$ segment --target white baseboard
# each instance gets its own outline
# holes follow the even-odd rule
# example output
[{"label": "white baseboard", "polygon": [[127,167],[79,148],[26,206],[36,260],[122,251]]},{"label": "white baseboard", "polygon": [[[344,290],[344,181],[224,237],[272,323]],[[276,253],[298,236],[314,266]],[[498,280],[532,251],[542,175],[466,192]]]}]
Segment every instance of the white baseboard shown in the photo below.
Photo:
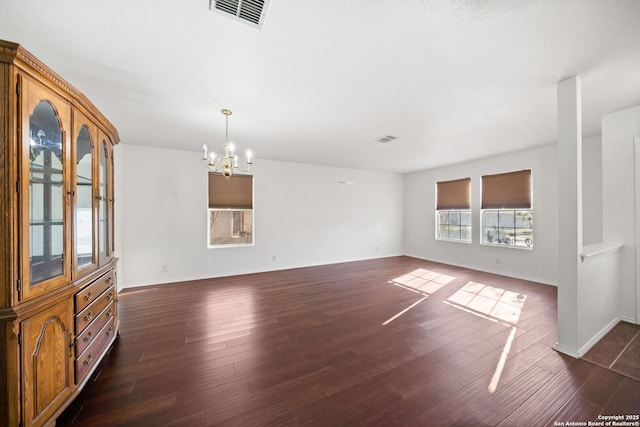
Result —
[{"label": "white baseboard", "polygon": [[620,319],[622,321],[623,321],[634,324],[639,325],[640,325],[640,323],[637,319],[625,316],[621,316]]},{"label": "white baseboard", "polygon": [[556,343],[553,347],[553,349],[557,351],[570,356],[577,359],[581,357],[582,356],[578,353],[569,348]]},{"label": "white baseboard", "polygon": [[625,316],[620,316],[615,318],[582,346],[577,351],[571,348],[556,343],[553,348],[557,351],[568,355],[575,358],[581,358],[598,342],[621,321],[624,321],[629,323],[638,324],[635,319],[632,319]]},{"label": "white baseboard", "polygon": [[619,323],[622,319],[620,316],[615,318],[595,335],[586,342],[579,350],[580,358],[587,352],[599,341]]},{"label": "white baseboard", "polygon": [[[599,341],[609,332],[621,321],[630,321],[625,318],[621,317],[616,317],[608,324],[603,328],[595,335],[589,339],[586,343],[576,350],[562,345],[557,343],[553,348],[558,351],[568,355],[575,358],[581,358]],[[634,323],[633,321],[630,323]]]}]

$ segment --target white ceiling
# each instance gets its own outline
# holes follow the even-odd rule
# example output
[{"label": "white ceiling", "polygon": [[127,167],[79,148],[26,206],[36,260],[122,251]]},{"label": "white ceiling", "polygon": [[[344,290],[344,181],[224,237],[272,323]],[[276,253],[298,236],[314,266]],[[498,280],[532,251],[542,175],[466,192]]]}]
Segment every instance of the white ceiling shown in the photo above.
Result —
[{"label": "white ceiling", "polygon": [[[556,82],[580,74],[583,88],[583,135],[599,134],[601,115],[640,104],[640,0],[271,0],[262,31],[209,10],[209,0],[0,0],[0,38],[20,43],[92,100],[118,129],[123,143],[176,148],[200,154],[203,142],[219,151],[224,139],[224,118],[219,109],[231,108],[229,137],[242,149],[251,147],[257,159],[271,159],[396,172],[409,172],[556,142]],[[399,137],[386,145],[375,141],[386,134]]]}]

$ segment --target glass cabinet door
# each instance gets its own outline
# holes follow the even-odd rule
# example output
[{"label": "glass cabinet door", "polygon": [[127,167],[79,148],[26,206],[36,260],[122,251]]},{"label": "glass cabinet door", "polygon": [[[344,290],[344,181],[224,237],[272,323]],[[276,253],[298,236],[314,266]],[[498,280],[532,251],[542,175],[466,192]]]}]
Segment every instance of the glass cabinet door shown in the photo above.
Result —
[{"label": "glass cabinet door", "polygon": [[29,212],[30,230],[30,269],[31,283],[37,283],[63,274],[64,216],[65,197],[63,185],[63,177],[64,169],[62,143],[62,131],[51,103],[43,99],[33,111],[30,118],[29,140],[30,148],[30,160],[29,167],[30,173],[29,188],[31,199]]},{"label": "glass cabinet door", "polygon": [[108,239],[108,229],[109,225],[108,212],[109,184],[108,180],[109,176],[108,172],[109,156],[109,144],[105,138],[101,138],[99,149],[98,184],[98,224],[99,234],[98,239],[99,257],[102,264],[107,258],[110,253]]},{"label": "glass cabinet door", "polygon": [[28,298],[65,283],[69,277],[69,259],[65,256],[70,236],[67,228],[69,197],[70,189],[64,184],[67,171],[67,146],[66,139],[70,115],[70,107],[64,100],[58,99],[35,83],[23,78],[22,121],[22,132],[23,144],[21,153],[23,157],[20,188],[21,212],[20,218],[24,244],[22,248],[22,280],[21,299]]},{"label": "glass cabinet door", "polygon": [[97,130],[89,121],[76,111],[74,115],[74,139],[73,143],[74,153],[75,183],[75,196],[73,209],[74,213],[74,247],[75,261],[74,270],[77,278],[80,272],[84,273],[94,270],[97,265],[95,245],[96,239],[95,215],[96,211],[94,202],[96,198],[94,173],[95,173],[94,161],[95,157],[94,142]]}]

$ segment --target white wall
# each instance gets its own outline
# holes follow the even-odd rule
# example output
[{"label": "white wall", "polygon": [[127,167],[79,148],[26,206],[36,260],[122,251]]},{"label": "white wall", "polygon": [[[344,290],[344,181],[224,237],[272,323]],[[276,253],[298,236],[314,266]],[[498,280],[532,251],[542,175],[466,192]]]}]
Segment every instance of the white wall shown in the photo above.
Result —
[{"label": "white wall", "polygon": [[[557,145],[550,145],[532,149],[405,175],[405,253],[411,256],[551,284],[556,284],[558,268],[557,261],[558,206],[557,179]],[[534,240],[534,249],[530,250],[480,245],[480,231],[481,175],[532,169]],[[471,177],[473,242],[469,244],[435,240],[435,182],[450,180]]]},{"label": "white wall", "polygon": [[583,245],[591,245],[602,241],[602,225],[603,221],[602,214],[602,149],[601,136],[599,135],[583,139],[582,150],[582,183],[583,195],[582,199],[583,211]]},{"label": "white wall", "polygon": [[[637,308],[638,300],[636,280],[636,189],[634,136],[640,135],[640,107],[605,115],[602,120],[601,155],[601,209],[597,205],[596,195],[586,190],[597,191],[589,187],[587,183],[597,186],[596,176],[587,177],[589,161],[587,157],[592,156],[590,165],[597,169],[597,154],[592,146],[583,142],[583,219],[593,215],[588,209],[597,211],[590,221],[595,221],[597,215],[601,215],[602,220],[601,241],[586,242],[581,251],[584,262],[577,261],[577,280],[573,283],[561,282],[558,301],[558,343],[555,348],[576,357],[584,355],[593,345],[622,319],[637,322]],[[590,224],[584,221],[583,236],[588,236]],[[563,305],[561,297],[564,291],[568,293]],[[597,233],[590,236],[592,240],[597,240]],[[585,150],[592,150],[586,157]],[[570,268],[567,261],[566,270]],[[586,199],[593,196],[592,201]]]},{"label": "white wall", "polygon": [[[117,146],[116,225],[121,231],[117,253],[120,258],[120,285],[127,287],[298,267],[403,254],[403,224],[404,196],[402,175],[256,159],[252,168],[254,177],[255,246],[217,249],[207,249],[206,235],[207,219],[207,172],[201,162],[199,153],[139,146],[123,143]],[[342,180],[354,181],[353,185],[338,184]]]},{"label": "white wall", "polygon": [[635,173],[634,136],[640,136],[640,106],[603,116],[602,121],[602,160],[603,190],[603,241],[623,244],[620,263],[620,274],[619,287],[614,283],[607,284],[617,296],[619,307],[618,314],[622,319],[638,322],[636,308],[637,301],[636,270],[636,237],[637,229],[635,207]]},{"label": "white wall", "polygon": [[619,252],[612,249],[610,243],[603,243],[602,166],[602,138],[598,136],[582,140],[582,230],[583,244],[580,261],[576,260],[577,268],[577,279],[570,295],[575,301],[570,304],[576,307],[574,319],[568,319],[569,309],[559,301],[558,325],[560,331],[564,322],[575,322],[575,344],[570,348],[560,342],[560,333],[557,348],[575,357],[581,357],[611,329],[615,326],[620,318],[619,310],[620,262]]},{"label": "white wall", "polygon": [[[581,357],[607,333],[617,324],[620,319],[620,252],[612,251],[594,257],[583,262],[578,261],[578,277],[576,289],[577,311],[576,320],[577,324],[576,345],[574,350],[565,352],[575,357]],[[559,315],[558,319],[559,325],[564,319],[561,307],[559,303]],[[592,251],[593,247],[584,247],[584,253],[588,254]],[[600,249],[602,245],[596,245],[596,249]]]}]

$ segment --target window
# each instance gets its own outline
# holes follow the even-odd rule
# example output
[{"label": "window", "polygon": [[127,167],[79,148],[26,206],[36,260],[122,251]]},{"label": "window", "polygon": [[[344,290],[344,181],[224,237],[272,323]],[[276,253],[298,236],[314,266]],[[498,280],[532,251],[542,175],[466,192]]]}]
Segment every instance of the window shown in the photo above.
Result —
[{"label": "window", "polygon": [[437,182],[436,187],[437,194],[436,213],[436,238],[440,240],[449,240],[467,242],[471,242],[472,238],[471,227],[470,194],[470,178],[466,178],[450,181]]},{"label": "window", "polygon": [[482,235],[481,240],[483,244],[525,248],[531,249],[533,245],[533,222],[531,178],[531,169],[494,175],[482,176]]},{"label": "window", "polygon": [[208,192],[208,247],[248,246],[253,245],[253,175],[234,175],[228,180],[220,174],[214,173],[209,173]]}]

